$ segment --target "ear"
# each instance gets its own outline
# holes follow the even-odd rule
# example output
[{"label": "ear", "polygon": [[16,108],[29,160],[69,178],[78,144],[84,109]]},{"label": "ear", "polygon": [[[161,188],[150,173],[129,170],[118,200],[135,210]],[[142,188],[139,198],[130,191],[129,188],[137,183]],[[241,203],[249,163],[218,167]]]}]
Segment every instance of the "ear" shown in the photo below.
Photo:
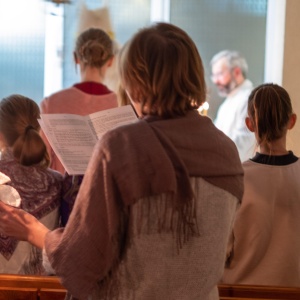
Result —
[{"label": "ear", "polygon": [[79,60],[75,51],[73,52],[73,56],[75,64],[79,64]]},{"label": "ear", "polygon": [[255,131],[253,122],[252,121],[249,117],[246,117],[245,122],[248,129],[252,132],[254,132]]},{"label": "ear", "polygon": [[112,66],[114,60],[114,56],[113,56],[108,60],[107,65],[108,67]]},{"label": "ear", "polygon": [[241,69],[238,67],[234,67],[233,72],[233,73],[236,77],[241,75],[242,73]]},{"label": "ear", "polygon": [[293,128],[297,120],[297,116],[296,114],[292,114],[288,123],[288,128],[289,130]]},{"label": "ear", "polygon": [[0,132],[0,150],[4,147],[5,147],[7,143],[6,144],[6,140],[2,132]]}]

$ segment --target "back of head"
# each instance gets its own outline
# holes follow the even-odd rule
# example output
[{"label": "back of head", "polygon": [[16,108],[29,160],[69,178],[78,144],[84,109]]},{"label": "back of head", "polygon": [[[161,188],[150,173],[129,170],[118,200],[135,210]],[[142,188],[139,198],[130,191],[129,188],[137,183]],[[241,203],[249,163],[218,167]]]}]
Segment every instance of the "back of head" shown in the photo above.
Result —
[{"label": "back of head", "polygon": [[40,111],[38,105],[32,100],[21,95],[14,94],[1,100],[0,105],[0,131],[4,138],[6,146],[12,148],[14,157],[23,165],[30,166],[28,165],[40,164],[45,166],[49,166],[49,157],[47,151],[46,146],[39,133],[40,126],[37,120],[40,116]]},{"label": "back of head", "polygon": [[258,143],[269,143],[282,137],[286,132],[288,123],[293,112],[291,101],[289,95],[285,89],[277,84],[267,83],[258,86],[252,91],[248,99],[248,113],[250,118],[253,121],[258,138]]},{"label": "back of head", "polygon": [[85,66],[88,66],[97,68],[101,68],[108,60],[114,56],[114,49],[113,42],[107,33],[101,29],[97,28],[89,28],[80,34],[77,39],[75,49],[75,54]]},{"label": "back of head", "polygon": [[148,114],[166,117],[166,116],[183,115],[189,110],[197,108],[205,101],[206,93],[203,64],[195,44],[189,36],[181,29],[171,24],[163,23],[157,23],[149,27],[141,30],[123,47],[119,56],[119,68],[122,84],[130,94],[133,101],[141,103],[143,113]]},{"label": "back of head", "polygon": [[223,50],[214,55],[210,62],[211,67],[212,66],[218,61],[221,59],[225,59],[227,63],[230,70],[234,69],[236,67],[240,68],[245,79],[246,78],[247,78],[248,69],[248,65],[246,59],[237,51],[227,50]]}]

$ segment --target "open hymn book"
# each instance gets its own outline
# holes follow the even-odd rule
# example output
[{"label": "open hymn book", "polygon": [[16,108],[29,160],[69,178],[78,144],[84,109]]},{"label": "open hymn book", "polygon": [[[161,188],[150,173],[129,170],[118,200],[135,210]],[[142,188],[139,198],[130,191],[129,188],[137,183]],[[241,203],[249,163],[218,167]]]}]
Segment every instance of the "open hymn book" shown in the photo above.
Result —
[{"label": "open hymn book", "polygon": [[75,175],[84,174],[93,151],[95,145],[102,135],[113,128],[133,122],[137,120],[137,116],[131,105],[128,105],[101,111],[85,116],[83,116],[72,114],[41,114],[41,119],[38,120],[42,129],[54,151],[69,175]]}]

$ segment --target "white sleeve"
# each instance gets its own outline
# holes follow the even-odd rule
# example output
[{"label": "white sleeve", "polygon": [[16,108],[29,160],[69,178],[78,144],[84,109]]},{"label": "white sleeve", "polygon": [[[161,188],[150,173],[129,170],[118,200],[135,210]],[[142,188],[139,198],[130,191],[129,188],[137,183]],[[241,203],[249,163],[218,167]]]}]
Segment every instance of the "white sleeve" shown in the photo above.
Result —
[{"label": "white sleeve", "polygon": [[43,262],[42,260],[43,266],[48,276],[49,275],[55,275],[55,272],[51,265],[50,261],[49,260],[46,252],[44,248],[43,249],[42,256]]}]

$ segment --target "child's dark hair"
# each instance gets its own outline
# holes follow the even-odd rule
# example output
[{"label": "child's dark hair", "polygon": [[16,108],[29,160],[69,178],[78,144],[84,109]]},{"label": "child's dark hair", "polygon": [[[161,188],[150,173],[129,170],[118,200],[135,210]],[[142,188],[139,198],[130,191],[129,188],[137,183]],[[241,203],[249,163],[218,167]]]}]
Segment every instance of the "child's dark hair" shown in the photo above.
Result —
[{"label": "child's dark hair", "polygon": [[248,113],[253,122],[256,129],[258,142],[259,144],[264,143],[269,143],[282,137],[286,132],[288,123],[293,112],[291,101],[288,92],[282,87],[276,84],[271,83],[267,83],[257,86],[251,93],[248,99]]},{"label": "child's dark hair", "polygon": [[29,165],[39,164],[46,167],[49,165],[49,157],[46,146],[39,133],[40,127],[38,120],[40,117],[40,112],[38,104],[25,96],[14,94],[2,99],[0,103],[0,131],[5,139],[7,146],[12,148],[13,155],[22,165],[31,166]]}]

